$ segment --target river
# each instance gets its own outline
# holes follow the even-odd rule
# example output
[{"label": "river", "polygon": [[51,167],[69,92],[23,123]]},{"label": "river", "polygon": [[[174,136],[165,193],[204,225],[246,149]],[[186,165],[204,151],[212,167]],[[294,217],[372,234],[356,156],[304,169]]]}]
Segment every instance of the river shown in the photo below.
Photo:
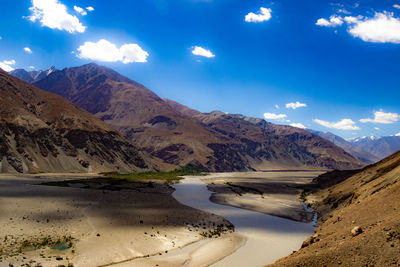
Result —
[{"label": "river", "polygon": [[226,266],[233,267],[238,266],[257,267],[272,263],[278,259],[289,255],[292,251],[297,250],[301,247],[302,242],[313,233],[314,223],[303,223],[290,220],[253,211],[213,203],[209,199],[212,193],[207,189],[207,185],[201,181],[201,177],[189,176],[172,186],[177,190],[173,193],[173,197],[183,204],[198,209],[221,216],[230,221],[235,227],[235,232],[246,237],[247,242],[232,254],[211,266]]}]

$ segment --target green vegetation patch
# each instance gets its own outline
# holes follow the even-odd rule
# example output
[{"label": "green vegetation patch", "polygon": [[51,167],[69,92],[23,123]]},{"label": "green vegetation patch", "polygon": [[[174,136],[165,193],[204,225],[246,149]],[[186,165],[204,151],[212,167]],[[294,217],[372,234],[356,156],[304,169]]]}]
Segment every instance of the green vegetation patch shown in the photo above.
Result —
[{"label": "green vegetation patch", "polygon": [[21,246],[20,244],[19,252],[28,251],[34,249],[38,249],[46,247],[50,247],[52,249],[61,250],[65,250],[71,248],[73,245],[72,240],[73,242],[73,237],[69,236],[64,236],[56,239],[49,236],[48,236],[37,239],[31,240],[23,240]]},{"label": "green vegetation patch", "polygon": [[180,176],[191,175],[197,175],[195,176],[205,175],[206,170],[193,167],[186,166],[172,171],[166,172],[145,172],[125,174],[111,173],[106,174],[105,177],[109,178],[122,179],[129,181],[146,182],[159,182],[161,181],[166,183],[171,184],[179,182],[183,178]]}]

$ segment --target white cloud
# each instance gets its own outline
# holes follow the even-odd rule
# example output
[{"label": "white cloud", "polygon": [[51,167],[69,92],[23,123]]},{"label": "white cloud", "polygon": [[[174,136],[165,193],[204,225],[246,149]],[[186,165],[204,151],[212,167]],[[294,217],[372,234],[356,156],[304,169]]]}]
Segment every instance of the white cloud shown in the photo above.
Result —
[{"label": "white cloud", "polygon": [[272,16],[271,15],[272,10],[269,8],[267,8],[261,7],[258,13],[257,14],[252,12],[248,13],[245,17],[245,21],[248,22],[262,22],[270,20]]},{"label": "white cloud", "polygon": [[397,9],[400,9],[400,5],[398,4],[394,4],[393,7]]},{"label": "white cloud", "polygon": [[209,50],[203,48],[199,46],[194,46],[192,52],[192,54],[199,56],[207,57],[208,58],[212,58],[216,56]]},{"label": "white cloud", "polygon": [[293,123],[291,124],[290,125],[290,126],[299,128],[303,129],[307,129],[306,128],[303,124],[299,123]]},{"label": "white cloud", "polygon": [[346,21],[350,24],[348,31],[352,36],[357,37],[367,42],[384,43],[400,43],[400,18],[395,18],[393,13],[387,12],[379,13],[378,11],[373,18],[365,18],[347,17]]},{"label": "white cloud", "polygon": [[360,119],[360,122],[365,123],[371,122],[371,123],[390,124],[396,122],[400,120],[400,115],[397,113],[386,113],[381,110],[379,111],[374,112],[374,117],[373,119],[369,118],[364,119]]},{"label": "white cloud", "polygon": [[31,49],[29,47],[25,47],[24,50],[26,53],[31,54],[33,53]]},{"label": "white cloud", "polygon": [[147,62],[148,53],[142,49],[139,45],[135,44],[124,44],[119,48],[114,44],[104,39],[100,39],[97,43],[91,42],[86,42],[77,49],[78,53],[77,55],[79,58],[107,62],[117,62],[119,61],[125,64],[135,62]]},{"label": "white cloud", "polygon": [[313,121],[319,124],[328,128],[331,128],[343,130],[357,130],[361,129],[359,127],[355,125],[355,122],[350,119],[342,119],[341,121],[337,122],[329,122],[317,119],[314,119]]},{"label": "white cloud", "polygon": [[280,109],[280,106],[277,104],[275,104],[275,108],[278,109]]},{"label": "white cloud", "polygon": [[396,136],[400,136],[400,132],[396,134],[394,135]]},{"label": "white cloud", "polygon": [[74,10],[83,16],[86,16],[87,14],[87,13],[83,8],[76,6],[74,6]]},{"label": "white cloud", "polygon": [[33,70],[34,69],[36,68],[33,66],[29,66],[28,68]]},{"label": "white cloud", "polygon": [[380,128],[376,127],[373,128],[376,130],[380,130]]},{"label": "white cloud", "polygon": [[94,11],[94,8],[92,6],[88,6],[87,8],[86,6],[86,10],[90,12]]},{"label": "white cloud", "polygon": [[336,15],[332,15],[329,20],[325,19],[326,18],[321,18],[317,20],[316,25],[324,27],[332,27],[341,26],[343,24],[343,20],[342,17]]},{"label": "white cloud", "polygon": [[16,63],[16,61],[14,60],[5,60],[1,62],[0,63],[0,68],[7,72],[13,71],[15,69],[9,65],[15,65]]},{"label": "white cloud", "polygon": [[32,0],[32,7],[28,8],[32,12],[31,16],[27,17],[30,21],[34,22],[38,20],[41,22],[42,26],[48,27],[52,29],[64,30],[70,33],[74,33],[77,32],[82,33],[85,31],[86,27],[82,25],[82,24],[77,17],[69,14],[65,5],[58,0]]},{"label": "white cloud", "polygon": [[264,118],[266,119],[281,120],[287,117],[287,115],[286,114],[282,114],[268,113],[264,113]]},{"label": "white cloud", "polygon": [[303,103],[301,103],[298,101],[294,102],[296,103],[288,103],[286,104],[286,108],[290,109],[288,108],[290,108],[294,110],[301,107],[307,107],[307,104]]}]

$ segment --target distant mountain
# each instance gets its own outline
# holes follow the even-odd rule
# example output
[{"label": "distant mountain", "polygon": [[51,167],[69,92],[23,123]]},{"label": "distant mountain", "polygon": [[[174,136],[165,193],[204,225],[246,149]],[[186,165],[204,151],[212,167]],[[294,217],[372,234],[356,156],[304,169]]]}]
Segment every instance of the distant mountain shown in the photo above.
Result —
[{"label": "distant mountain", "polygon": [[32,71],[27,71],[24,69],[17,69],[10,72],[9,73],[14,76],[20,79],[29,83],[34,83],[46,77],[57,70],[54,66],[53,66],[46,70]]},{"label": "distant mountain", "polygon": [[330,141],[336,145],[342,148],[347,152],[352,155],[359,160],[366,163],[372,163],[376,162],[382,158],[375,155],[364,150],[363,149],[363,148],[356,145],[352,143],[347,141],[341,137],[340,137],[329,132],[322,132],[309,129],[306,130],[310,132],[316,134],[325,139]]},{"label": "distant mountain", "polygon": [[103,122],[87,112],[75,106],[65,99],[57,95],[42,90],[0,70],[0,172],[102,172],[113,171],[130,172],[149,168],[150,166],[142,155],[133,145],[114,130]]},{"label": "distant mountain", "polygon": [[380,159],[382,159],[400,150],[400,136],[394,136],[374,137],[376,136],[367,137],[362,137],[349,140],[350,143],[374,155]]},{"label": "distant mountain", "polygon": [[[202,113],[194,117],[212,129],[212,131],[223,134],[224,138],[228,138],[244,145],[246,149],[243,153],[246,156],[252,158],[252,164],[259,170],[266,170],[280,165],[296,167],[297,166],[315,166],[333,169],[350,169],[362,166],[361,163],[346,152],[332,143],[320,137],[302,129],[289,126],[272,124],[262,119],[248,117],[238,114],[228,114],[217,111],[210,113]],[[217,147],[221,154],[226,153],[230,148],[219,145]]]},{"label": "distant mountain", "polygon": [[152,156],[153,163],[160,169],[172,169],[178,166],[191,165],[206,168],[211,171],[230,171],[259,170],[275,168],[357,168],[363,165],[362,163],[340,148],[328,141],[318,136],[297,128],[275,125],[260,119],[247,118],[243,116],[215,113],[204,114],[184,106],[174,101],[162,99],[144,86],[121,75],[110,69],[92,63],[81,67],[69,68],[52,73],[47,77],[34,84],[40,88],[61,95],[80,107],[88,111],[121,132],[144,151]]}]

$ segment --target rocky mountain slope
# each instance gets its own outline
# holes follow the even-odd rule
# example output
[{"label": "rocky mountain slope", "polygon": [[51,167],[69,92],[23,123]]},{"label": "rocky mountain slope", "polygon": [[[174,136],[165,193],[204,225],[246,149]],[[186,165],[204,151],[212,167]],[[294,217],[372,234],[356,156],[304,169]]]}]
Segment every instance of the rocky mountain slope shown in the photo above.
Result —
[{"label": "rocky mountain slope", "polygon": [[143,157],[132,144],[99,119],[73,105],[65,99],[57,95],[43,91],[0,70],[0,172],[83,172],[116,171],[127,172],[149,168]]},{"label": "rocky mountain slope", "polygon": [[17,69],[10,72],[10,74],[20,79],[29,83],[33,83],[39,81],[43,79],[49,75],[58,70],[53,66],[46,70],[31,71],[27,71],[24,69]]},{"label": "rocky mountain slope", "polygon": [[191,165],[205,168],[212,171],[227,171],[258,170],[274,168],[357,168],[363,164],[330,142],[310,133],[293,127],[273,125],[262,120],[242,117],[210,114],[203,114],[170,100],[162,99],[143,86],[119,74],[112,70],[92,63],[81,67],[69,68],[56,72],[34,84],[43,89],[61,95],[80,107],[88,111],[122,133],[139,147],[151,155],[158,169],[172,169],[178,166]]},{"label": "rocky mountain slope", "polygon": [[[330,141],[336,145],[342,148],[347,152],[352,155],[359,160],[366,163],[373,163],[378,161],[384,157],[381,157],[373,154],[366,151],[360,146],[358,146],[352,143],[347,141],[341,137],[333,134],[329,132],[322,132],[309,129],[306,130],[308,131],[317,135],[318,135],[323,138]],[[394,150],[392,153],[395,152]]]},{"label": "rocky mountain slope", "polygon": [[[258,169],[270,169],[274,166],[284,165],[285,166],[316,166],[334,169],[351,169],[357,166],[361,166],[360,162],[344,151],[330,142],[320,137],[302,129],[288,126],[269,123],[262,119],[253,118],[236,114],[227,114],[220,112],[198,114],[194,117],[206,125],[214,132],[220,133],[226,138],[240,143],[239,149],[244,149],[243,154],[247,154],[250,158],[250,163]],[[223,150],[229,151],[229,148],[220,145],[215,147],[222,153],[227,153]]]},{"label": "rocky mountain slope", "polygon": [[400,150],[400,136],[391,136],[377,137],[374,136],[370,137],[363,137],[354,139],[349,141],[355,146],[358,147],[367,152],[374,155],[380,159],[382,159]]},{"label": "rocky mountain slope", "polygon": [[315,180],[314,193],[306,198],[320,214],[320,226],[316,228],[315,234],[303,243],[303,248],[289,256],[278,261],[272,266],[399,266],[400,260],[400,151],[381,161],[352,174],[348,172],[334,172],[323,175]]}]

